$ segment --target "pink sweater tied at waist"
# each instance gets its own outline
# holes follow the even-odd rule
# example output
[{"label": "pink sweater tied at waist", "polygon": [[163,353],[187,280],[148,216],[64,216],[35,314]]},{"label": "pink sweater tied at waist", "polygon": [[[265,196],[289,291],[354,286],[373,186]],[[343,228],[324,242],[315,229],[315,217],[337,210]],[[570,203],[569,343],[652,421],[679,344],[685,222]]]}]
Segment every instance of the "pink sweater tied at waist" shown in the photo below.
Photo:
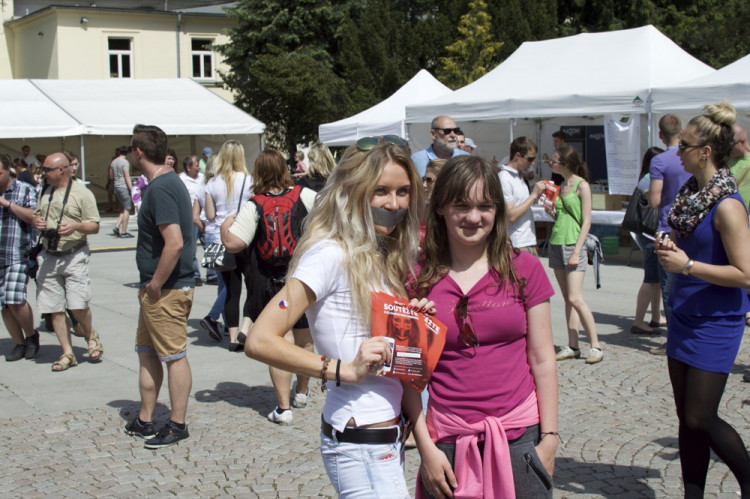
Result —
[{"label": "pink sweater tied at waist", "polygon": [[[506,430],[525,428],[540,423],[536,394],[533,390],[526,400],[509,413],[501,417],[490,416],[479,422],[470,424],[453,414],[446,407],[438,406],[432,398],[425,418],[433,443],[456,435],[454,470],[458,486],[454,493],[454,498],[515,498],[515,492],[508,440],[506,434]],[[419,475],[417,478],[416,499],[424,499],[422,488]],[[483,456],[479,454],[478,439],[479,435],[484,435],[484,449]]]}]

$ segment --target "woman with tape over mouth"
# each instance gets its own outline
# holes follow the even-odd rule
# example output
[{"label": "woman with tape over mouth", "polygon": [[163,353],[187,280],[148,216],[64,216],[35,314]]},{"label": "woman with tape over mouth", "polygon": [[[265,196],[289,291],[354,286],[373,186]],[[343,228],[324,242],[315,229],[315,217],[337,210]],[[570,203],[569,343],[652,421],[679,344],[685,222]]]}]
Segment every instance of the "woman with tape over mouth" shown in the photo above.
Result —
[{"label": "woman with tape over mouth", "polygon": [[[404,422],[401,418],[402,383],[395,378],[376,376],[371,372],[381,365],[390,363],[390,346],[384,337],[373,337],[371,329],[371,292],[378,291],[405,298],[404,282],[409,279],[418,251],[418,220],[423,190],[405,141],[395,136],[363,138],[347,149],[308,215],[290,266],[286,284],[263,311],[254,325],[245,347],[247,355],[280,369],[322,379],[322,390],[328,389],[321,425],[321,452],[327,473],[339,497],[410,497],[403,475],[404,456],[402,442]],[[284,340],[283,335],[305,313],[319,354],[307,351]],[[425,299],[411,304],[421,310],[431,309],[431,303]]]}]

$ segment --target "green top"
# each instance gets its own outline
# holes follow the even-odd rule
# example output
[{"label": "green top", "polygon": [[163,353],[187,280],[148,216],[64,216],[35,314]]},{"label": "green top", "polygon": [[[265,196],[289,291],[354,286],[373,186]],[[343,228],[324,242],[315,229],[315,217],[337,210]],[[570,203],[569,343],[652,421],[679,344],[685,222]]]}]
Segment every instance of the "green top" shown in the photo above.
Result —
[{"label": "green top", "polygon": [[747,207],[750,207],[750,173],[746,173],[750,167],[750,156],[745,156],[743,157],[730,160],[729,167],[736,180],[738,183],[738,189],[739,193]]},{"label": "green top", "polygon": [[570,191],[565,196],[559,195],[555,202],[555,209],[557,217],[552,229],[550,240],[550,244],[559,245],[573,245],[577,243],[581,228],[579,221],[582,221],[582,205],[577,193],[578,186],[583,179],[579,178]]}]

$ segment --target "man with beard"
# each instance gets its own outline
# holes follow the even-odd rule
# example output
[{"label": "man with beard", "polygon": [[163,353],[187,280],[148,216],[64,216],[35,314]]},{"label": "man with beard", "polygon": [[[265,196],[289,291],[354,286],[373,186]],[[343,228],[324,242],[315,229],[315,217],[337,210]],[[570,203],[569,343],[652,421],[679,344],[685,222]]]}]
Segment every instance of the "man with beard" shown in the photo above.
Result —
[{"label": "man with beard", "polygon": [[456,156],[469,154],[458,147],[458,136],[463,134],[452,118],[447,116],[438,116],[432,120],[430,134],[433,143],[428,148],[415,152],[411,158],[417,169],[420,178],[425,175],[427,165],[430,160],[443,159],[449,159]]}]

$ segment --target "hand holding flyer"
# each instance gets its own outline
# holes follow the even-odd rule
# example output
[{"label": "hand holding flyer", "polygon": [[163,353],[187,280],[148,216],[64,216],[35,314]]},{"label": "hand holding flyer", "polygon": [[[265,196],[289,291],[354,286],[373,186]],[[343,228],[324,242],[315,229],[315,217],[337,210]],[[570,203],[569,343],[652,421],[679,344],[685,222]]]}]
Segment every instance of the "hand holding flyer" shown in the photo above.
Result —
[{"label": "hand holding flyer", "polygon": [[391,365],[383,365],[378,372],[379,375],[394,377],[407,381],[415,390],[422,391],[428,382],[440,356],[445,343],[447,327],[433,317],[410,310],[408,302],[384,293],[372,292],[372,336],[386,336],[391,346]]},{"label": "hand holding flyer", "polygon": [[551,210],[554,206],[557,197],[560,191],[560,187],[550,180],[546,180],[545,183],[546,184],[544,189],[538,200],[538,204],[542,206],[547,210]]}]

